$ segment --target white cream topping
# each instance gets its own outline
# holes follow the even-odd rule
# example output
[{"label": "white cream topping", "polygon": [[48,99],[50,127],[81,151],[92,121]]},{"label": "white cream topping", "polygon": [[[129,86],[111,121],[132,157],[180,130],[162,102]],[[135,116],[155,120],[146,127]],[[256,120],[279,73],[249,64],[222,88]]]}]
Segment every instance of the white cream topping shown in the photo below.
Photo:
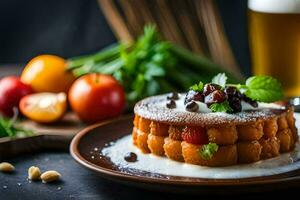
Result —
[{"label": "white cream topping", "polygon": [[256,11],[268,13],[300,13],[300,0],[249,0],[248,3],[248,8],[254,11]]},{"label": "white cream topping", "polygon": [[[247,103],[243,101],[242,102],[242,111],[249,110],[258,110],[266,108],[271,109],[284,109],[284,107],[280,105],[273,103],[266,103],[258,102],[258,107],[256,107],[256,108]],[[187,107],[184,104],[185,94],[183,93],[184,94],[179,94],[179,99],[175,101],[176,103],[176,108],[174,108],[175,111],[188,112],[185,108]],[[200,113],[209,113],[213,112],[208,108],[206,104],[198,101],[194,101],[198,104],[199,108],[197,112]],[[162,101],[159,106],[163,106],[166,107],[167,99],[166,97],[166,101]]]},{"label": "white cream topping", "polygon": [[[144,154],[132,144],[132,138],[130,134],[118,140],[111,146],[107,147],[102,150],[102,154],[110,158],[112,162],[124,170],[128,168],[166,175],[187,177],[204,178],[224,179],[233,178],[244,178],[264,176],[278,174],[300,169],[300,146],[298,142],[294,151],[283,154],[277,157],[249,164],[237,165],[226,167],[206,167],[173,161],[165,157],[160,157],[150,154]],[[138,161],[130,163],[124,160],[124,157],[127,152],[133,152],[137,154]],[[295,114],[297,128],[299,129],[300,114]]]}]

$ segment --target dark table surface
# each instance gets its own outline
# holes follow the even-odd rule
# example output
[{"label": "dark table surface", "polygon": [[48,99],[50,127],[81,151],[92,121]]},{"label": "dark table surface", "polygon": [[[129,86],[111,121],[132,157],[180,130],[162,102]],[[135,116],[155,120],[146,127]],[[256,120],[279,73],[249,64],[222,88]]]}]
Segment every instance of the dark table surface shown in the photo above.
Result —
[{"label": "dark table surface", "polygon": [[[139,189],[111,182],[101,178],[86,169],[83,168],[72,159],[68,152],[44,152],[36,154],[20,156],[9,160],[7,160],[15,165],[16,169],[15,173],[11,174],[6,174],[0,173],[0,200],[11,199],[58,199],[142,199],[173,199],[179,197],[184,198],[184,196],[179,195],[153,192]],[[62,178],[60,182],[48,184],[44,184],[40,181],[36,182],[29,182],[27,179],[27,170],[31,165],[39,166],[42,171],[49,170],[56,170],[60,172],[62,176]]]},{"label": "dark table surface", "polygon": [[[166,200],[181,199],[186,199],[190,198],[195,199],[211,199],[213,196],[197,195],[192,196],[186,195],[157,192],[140,189],[120,184],[106,180],[96,175],[92,172],[82,167],[74,161],[68,152],[42,152],[31,155],[23,155],[7,160],[15,165],[16,169],[15,173],[11,174],[6,174],[0,173],[0,200],[20,199],[23,200],[41,199],[45,200],[66,199],[104,199],[113,200],[117,199],[144,200],[158,200],[162,199]],[[61,181],[55,183],[45,184],[39,181],[37,182],[31,182],[27,180],[27,170],[31,165],[39,166],[42,171],[49,170],[58,170],[62,175]],[[232,196],[219,196],[219,198],[231,199],[235,197],[245,199],[250,199],[262,197],[267,198],[274,196],[298,195],[297,188],[291,188],[291,190],[273,191],[269,193],[245,194],[241,196],[236,196],[234,193],[238,191],[232,191]]]}]

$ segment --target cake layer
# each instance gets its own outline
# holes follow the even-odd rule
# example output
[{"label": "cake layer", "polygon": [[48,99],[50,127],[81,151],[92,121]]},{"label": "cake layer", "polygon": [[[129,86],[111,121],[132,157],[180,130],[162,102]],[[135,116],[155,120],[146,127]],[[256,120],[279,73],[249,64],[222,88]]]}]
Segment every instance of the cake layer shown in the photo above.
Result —
[{"label": "cake layer", "polygon": [[173,123],[167,123],[164,121],[156,121],[151,119],[147,119],[143,116],[135,115],[134,124],[134,128],[132,134],[133,142],[143,153],[152,153],[159,156],[166,156],[173,160],[199,165],[210,166],[224,166],[233,165],[239,163],[249,163],[277,156],[281,153],[293,150],[298,139],[298,134],[295,125],[295,121],[292,108],[288,108],[282,112],[274,113],[267,118],[260,118],[243,123],[233,124],[229,123],[225,124],[218,124],[206,126],[198,122],[198,126],[204,127],[209,142],[218,144],[219,148],[211,159],[203,159],[200,154],[201,145],[193,144],[187,142],[183,140],[182,135],[183,129],[191,125],[177,125]]},{"label": "cake layer", "polygon": [[[199,123],[197,125],[206,129],[206,133],[209,141],[215,143],[219,145],[226,145],[233,144],[237,141],[251,141],[258,140],[263,137],[266,138],[270,138],[275,136],[279,133],[285,130],[289,129],[291,135],[298,141],[298,137],[297,130],[295,124],[295,120],[293,116],[293,112],[292,107],[279,114],[270,118],[266,119],[258,119],[255,121],[244,123],[237,125],[232,125],[231,123],[219,125],[217,124],[213,126],[206,126]],[[191,125],[177,125],[169,124],[165,122],[149,120],[136,114],[134,121],[134,127],[145,133],[150,133],[154,135],[161,136],[168,136],[173,139],[178,140],[182,140],[181,136],[182,132],[185,127],[189,127]]]}]

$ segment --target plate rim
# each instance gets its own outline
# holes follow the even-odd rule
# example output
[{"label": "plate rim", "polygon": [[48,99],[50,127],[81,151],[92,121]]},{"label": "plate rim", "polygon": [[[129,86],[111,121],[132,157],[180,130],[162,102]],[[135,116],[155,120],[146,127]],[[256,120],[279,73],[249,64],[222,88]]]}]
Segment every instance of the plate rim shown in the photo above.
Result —
[{"label": "plate rim", "polygon": [[[290,173],[297,170],[280,174],[265,176],[245,178],[235,179],[225,179],[201,178],[195,177],[195,181],[187,180],[177,180],[153,177],[142,176],[138,176],[133,174],[128,174],[119,171],[106,168],[95,164],[85,159],[80,153],[78,146],[82,138],[88,134],[91,134],[90,131],[101,126],[108,125],[114,122],[125,120],[132,120],[133,115],[126,115],[116,119],[98,123],[87,127],[82,130],[75,135],[72,140],[70,146],[70,155],[74,158],[76,162],[88,169],[101,174],[106,177],[121,180],[132,181],[140,183],[157,184],[172,185],[179,186],[177,185],[186,186],[207,186],[211,187],[216,186],[240,186],[270,184],[283,183],[296,181],[300,181],[300,176],[298,175],[282,177],[276,178],[276,176]],[[193,177],[185,177],[189,178],[193,179]],[[171,177],[176,177],[175,175]]]}]

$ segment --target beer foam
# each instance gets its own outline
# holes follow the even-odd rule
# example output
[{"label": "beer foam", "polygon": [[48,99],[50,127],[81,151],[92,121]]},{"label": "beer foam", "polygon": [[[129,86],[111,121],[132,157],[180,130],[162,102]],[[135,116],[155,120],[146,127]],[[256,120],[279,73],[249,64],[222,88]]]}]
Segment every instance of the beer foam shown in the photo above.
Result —
[{"label": "beer foam", "polygon": [[249,0],[248,3],[248,8],[254,11],[269,13],[300,13],[300,0]]}]

